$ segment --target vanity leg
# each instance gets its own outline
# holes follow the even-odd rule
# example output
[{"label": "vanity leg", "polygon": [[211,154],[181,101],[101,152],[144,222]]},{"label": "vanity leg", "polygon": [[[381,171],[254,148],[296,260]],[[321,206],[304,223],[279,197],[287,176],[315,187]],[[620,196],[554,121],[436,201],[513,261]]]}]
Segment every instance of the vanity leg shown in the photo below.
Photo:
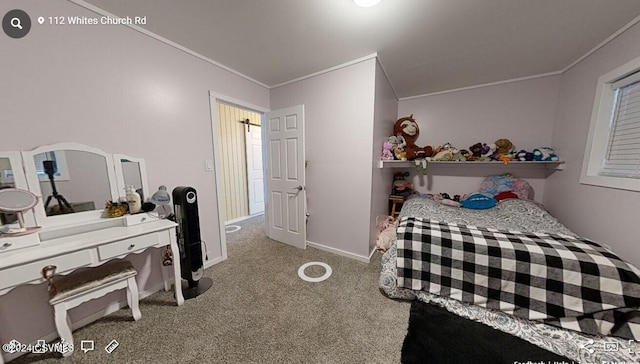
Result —
[{"label": "vanity leg", "polygon": [[164,289],[165,291],[169,291],[171,288],[170,279],[167,274],[167,267],[162,264],[163,263],[160,264],[161,268],[162,277],[164,285]]},{"label": "vanity leg", "polygon": [[184,298],[182,292],[182,287],[181,272],[179,250],[176,242],[171,242],[171,248],[174,253],[173,261],[174,279],[174,287],[176,300],[178,307],[184,303]]},{"label": "vanity leg", "polygon": [[[54,306],[54,312],[56,327],[59,335],[61,339],[68,343],[73,343],[73,338],[70,324],[70,320],[67,314],[67,307],[63,304],[59,304]],[[63,356],[67,357],[73,354],[73,351],[63,353]]]},{"label": "vanity leg", "polygon": [[135,276],[128,278],[128,285],[126,291],[128,304],[132,311],[133,317],[136,322],[141,318],[141,313],[139,307],[139,292],[135,280]]}]

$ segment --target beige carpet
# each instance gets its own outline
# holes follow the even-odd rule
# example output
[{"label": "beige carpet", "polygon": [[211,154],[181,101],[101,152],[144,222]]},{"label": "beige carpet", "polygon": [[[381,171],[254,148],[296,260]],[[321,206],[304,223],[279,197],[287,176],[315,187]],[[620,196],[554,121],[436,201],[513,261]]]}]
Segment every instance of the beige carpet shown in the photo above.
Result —
[{"label": "beige carpet", "polygon": [[[142,320],[133,323],[129,309],[123,309],[74,332],[76,338],[96,338],[96,351],[85,353],[78,350],[69,358],[61,361],[56,354],[29,354],[17,359],[13,363],[253,363],[399,363],[403,339],[406,335],[410,303],[387,299],[378,289],[378,277],[380,270],[380,254],[376,253],[371,264],[367,264],[312,248],[302,250],[266,239],[262,229],[263,216],[259,216],[236,224],[244,227],[240,231],[227,234],[229,259],[206,270],[205,275],[213,280],[214,286],[202,296],[187,301],[180,307],[176,307],[171,292],[159,292],[141,301]],[[321,261],[330,265],[334,272],[328,280],[318,283],[305,282],[297,276],[297,269],[308,261]],[[103,348],[114,337],[121,345],[110,355]],[[323,275],[324,269],[311,267],[305,271],[311,277]]]}]

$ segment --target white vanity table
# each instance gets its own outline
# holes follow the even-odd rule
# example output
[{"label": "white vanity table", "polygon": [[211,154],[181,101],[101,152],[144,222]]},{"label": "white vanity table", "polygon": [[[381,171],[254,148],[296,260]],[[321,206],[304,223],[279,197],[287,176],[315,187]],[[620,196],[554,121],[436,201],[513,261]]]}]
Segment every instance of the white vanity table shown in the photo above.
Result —
[{"label": "white vanity table", "polygon": [[[143,213],[113,218],[105,217],[104,206],[106,200],[114,201],[125,196],[125,185],[132,185],[143,194],[144,199],[150,197],[144,160],[132,158],[119,154],[111,154],[84,145],[73,143],[60,143],[21,152],[0,152],[0,181],[0,188],[12,187],[28,190],[40,197],[33,211],[25,212],[24,219],[27,226],[41,226],[38,232],[20,236],[0,234],[0,295],[6,294],[18,285],[43,283],[42,269],[47,266],[56,266],[56,274],[67,274],[81,267],[95,267],[113,259],[125,258],[129,254],[141,253],[147,249],[170,246],[176,258],[178,249],[174,222],[158,218],[156,213]],[[169,290],[173,282],[177,305],[181,305],[184,301],[181,289],[180,259],[173,259],[173,278],[159,260],[165,290]],[[73,206],[95,206],[95,210],[59,214],[56,208],[60,201],[59,194]],[[43,160],[54,160],[57,168],[55,175],[44,173],[41,167]],[[0,224],[11,224],[11,215],[0,213]],[[46,200],[50,196],[49,207],[45,209]],[[0,363],[4,362],[0,354]]]},{"label": "white vanity table", "polygon": [[[174,252],[178,251],[175,232],[175,222],[153,218],[146,214],[138,214],[90,224],[76,225],[58,229],[44,229],[37,233],[40,241],[34,245],[35,237],[30,236],[16,237],[16,241],[28,239],[29,246],[0,253],[0,295],[22,284],[38,284],[45,281],[42,276],[42,269],[47,266],[56,266],[56,274],[67,274],[78,268],[97,266],[113,259],[123,258],[132,253],[139,253],[151,247],[161,247],[169,245]],[[174,261],[173,268],[174,275],[173,279],[174,287],[181,287],[179,259]],[[157,262],[162,269],[165,290],[170,290],[170,280],[161,262]],[[150,221],[128,226],[126,222],[129,217],[137,217]],[[184,302],[181,289],[176,289],[176,299],[178,306]],[[0,238],[0,244],[12,244],[12,238]]]}]

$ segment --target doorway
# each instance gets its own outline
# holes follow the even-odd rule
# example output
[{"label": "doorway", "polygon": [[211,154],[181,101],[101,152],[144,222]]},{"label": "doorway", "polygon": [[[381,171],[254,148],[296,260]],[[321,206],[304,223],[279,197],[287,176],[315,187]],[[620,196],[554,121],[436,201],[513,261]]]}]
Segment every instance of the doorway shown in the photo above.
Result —
[{"label": "doorway", "polygon": [[[234,183],[225,173],[222,159],[224,145],[232,144],[220,136],[225,133],[219,121],[219,105],[225,105],[260,115],[260,136],[262,147],[252,149],[260,149],[262,155],[260,159],[263,167],[262,176],[262,193],[264,204],[265,235],[274,240],[301,248],[306,248],[306,203],[304,141],[304,104],[288,108],[272,111],[231,98],[210,92],[210,107],[214,148],[213,172],[215,173],[216,193],[222,260],[227,260],[226,228],[228,223],[243,220],[253,215],[248,215],[229,220],[226,216],[225,198],[234,198],[228,187]],[[244,130],[246,126],[245,139],[249,134],[249,139],[256,138],[250,135],[251,125],[251,117],[236,116],[230,119]],[[236,156],[235,163],[228,163],[233,168],[242,165],[242,159]],[[244,145],[245,156],[247,143],[236,143]],[[249,195],[248,181],[246,194]],[[243,162],[246,168],[246,156]]]},{"label": "doorway", "polygon": [[220,150],[222,193],[222,211],[225,224],[241,221],[264,212],[264,185],[262,155],[262,115],[254,111],[217,100],[216,107],[219,134],[218,139]]}]

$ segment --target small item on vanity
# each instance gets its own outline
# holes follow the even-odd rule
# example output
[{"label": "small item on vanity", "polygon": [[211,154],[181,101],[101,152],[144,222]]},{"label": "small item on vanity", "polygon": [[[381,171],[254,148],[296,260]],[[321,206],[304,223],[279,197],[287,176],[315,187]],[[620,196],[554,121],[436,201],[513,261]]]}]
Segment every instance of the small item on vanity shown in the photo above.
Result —
[{"label": "small item on vanity", "polygon": [[132,215],[133,214],[140,212],[142,207],[141,202],[141,198],[139,194],[137,193],[132,185],[128,185],[126,188],[126,198],[129,205],[129,211]]},{"label": "small item on vanity", "polygon": [[107,201],[105,205],[105,209],[108,217],[111,218],[120,217],[126,214],[128,210],[128,206],[126,202],[119,202]]},{"label": "small item on vanity", "polygon": [[142,211],[145,212],[149,212],[153,211],[156,207],[156,206],[154,203],[150,202],[143,202],[142,205]]}]

